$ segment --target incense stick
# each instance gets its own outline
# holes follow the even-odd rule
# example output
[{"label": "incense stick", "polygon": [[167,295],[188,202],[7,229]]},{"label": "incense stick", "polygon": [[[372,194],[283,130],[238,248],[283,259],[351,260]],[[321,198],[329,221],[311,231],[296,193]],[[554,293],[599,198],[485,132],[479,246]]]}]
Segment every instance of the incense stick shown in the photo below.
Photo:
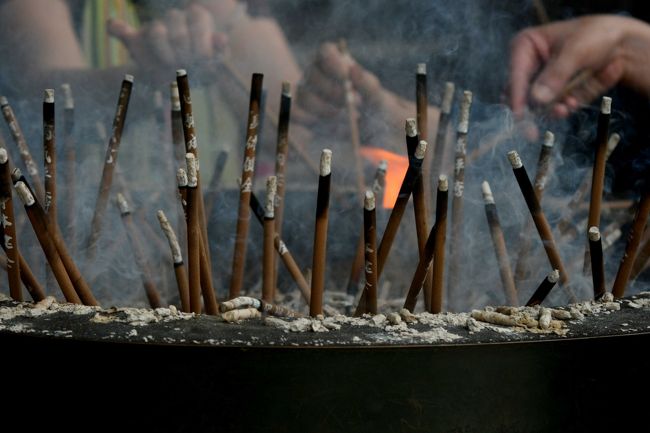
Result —
[{"label": "incense stick", "polygon": [[588,232],[591,263],[591,267],[594,295],[594,299],[599,299],[606,293],[605,284],[605,279],[604,266],[603,251],[600,232],[597,227],[590,227]]},{"label": "incense stick", "polygon": [[[433,149],[433,165],[431,171],[430,181],[432,190],[437,187],[434,184],[442,173],[442,167],[446,158],[447,138],[451,121],[451,113],[455,90],[455,84],[452,82],[446,82],[442,98],[437,132]],[[431,205],[432,209],[436,207],[435,195]]]},{"label": "incense stick", "polygon": [[260,102],[263,82],[263,75],[258,73],[252,75],[246,137],[240,195],[233,261],[229,293],[229,299],[239,296],[243,283],[247,241],[250,217],[249,207],[250,197],[252,191],[258,134]]},{"label": "incense stick", "polygon": [[312,277],[310,303],[310,316],[314,317],[323,314],[322,300],[325,284],[325,275],[328,221],[329,217],[329,205],[330,193],[332,152],[328,149],[324,149],[321,154],[320,165],[320,170],[317,199],[312,266]]},{"label": "incense stick", "polygon": [[266,202],[263,226],[263,264],[262,262],[263,274],[262,299],[267,302],[273,302],[275,294],[275,266],[274,257],[275,259],[274,249],[275,227],[275,199],[277,188],[277,181],[275,176],[270,176],[267,178],[266,191]]},{"label": "incense stick", "polygon": [[547,275],[531,297],[526,304],[527,307],[535,306],[541,304],[548,295],[560,278],[561,276],[558,270],[556,269]]},{"label": "incense stick", "polygon": [[443,288],[445,260],[445,254],[447,223],[448,201],[448,180],[446,175],[440,175],[439,178],[436,205],[435,240],[432,290],[430,312],[433,313],[438,313],[442,311],[442,304],[444,291]]},{"label": "incense stick", "polygon": [[188,269],[190,304],[190,311],[197,314],[201,313],[201,293],[200,270],[200,241],[199,212],[197,184],[198,183],[195,156],[191,153],[186,153],[188,185],[186,189],[187,199],[186,211],[187,219]]},{"label": "incense stick", "polygon": [[188,280],[181,250],[177,237],[171,225],[163,211],[159,210],[157,214],[161,229],[168,241],[170,247],[179,296],[182,311],[188,313],[190,312],[190,302]]},{"label": "incense stick", "polygon": [[378,285],[377,270],[376,228],[376,202],[374,193],[371,191],[366,191],[364,201],[364,232],[365,278],[364,292],[365,296],[365,305],[359,304],[356,309],[355,316],[359,316],[368,312],[373,315],[377,315],[377,289]]},{"label": "incense stick", "polygon": [[23,301],[21,283],[21,272],[19,260],[19,252],[16,231],[14,211],[12,195],[12,183],[9,164],[8,154],[5,148],[0,148],[0,206],[2,221],[3,236],[1,242],[6,253],[7,259],[7,268],[9,289],[11,298],[18,302]]},{"label": "incense stick", "polygon": [[485,180],[482,184],[482,189],[485,206],[485,211],[498,264],[500,275],[507,304],[514,306],[518,306],[517,292],[506,247],[504,235],[501,227],[495,202],[489,183]]},{"label": "incense stick", "polygon": [[45,193],[44,208],[50,222],[53,226],[57,224],[56,189],[56,158],[55,135],[55,114],[54,93],[54,89],[46,89],[43,104],[43,136],[44,164]]},{"label": "incense stick", "polygon": [[107,205],[118,155],[119,148],[121,141],[125,120],[127,113],[134,80],[133,76],[126,74],[122,83],[112,127],[112,133],[108,143],[107,151],[105,156],[103,170],[91,225],[90,235],[87,244],[87,258],[94,259],[96,251],[96,245],[99,238],[103,222],[104,215]]},{"label": "incense stick", "polygon": [[75,129],[75,110],[74,101],[71,88],[69,84],[62,84],[61,89],[64,99],[63,122],[63,143],[65,166],[65,186],[64,192],[66,199],[66,215],[64,225],[71,250],[75,251],[77,244],[75,225],[76,179],[76,144],[74,135]]},{"label": "incense stick", "polygon": [[174,80],[170,85],[170,101],[171,103],[170,118],[172,141],[175,152],[174,152],[176,160],[179,165],[185,164],[185,156],[186,150],[184,141],[183,124],[181,109],[181,105],[178,87],[178,83]]}]

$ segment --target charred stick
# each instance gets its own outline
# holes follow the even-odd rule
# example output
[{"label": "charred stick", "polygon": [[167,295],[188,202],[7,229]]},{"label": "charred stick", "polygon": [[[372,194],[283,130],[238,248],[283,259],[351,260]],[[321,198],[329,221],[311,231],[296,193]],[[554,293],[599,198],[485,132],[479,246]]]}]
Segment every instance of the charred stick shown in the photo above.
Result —
[{"label": "charred stick", "polygon": [[424,141],[420,141],[414,155],[414,158],[410,160],[408,168],[401,185],[399,193],[391,213],[378,249],[378,261],[377,272],[378,278],[380,277],[394,240],[412,191],[417,180],[421,175],[421,169],[425,152],[428,144]]},{"label": "charred stick", "polygon": [[105,156],[103,170],[91,225],[91,229],[87,247],[88,249],[87,254],[90,259],[94,259],[96,251],[96,245],[100,235],[105,211],[107,206],[117,160],[118,153],[128,108],[134,80],[133,76],[126,74],[122,83],[112,127],[112,133],[108,143],[107,151]]},{"label": "charred stick", "polygon": [[23,299],[22,294],[21,281],[20,254],[17,241],[16,232],[16,222],[14,214],[12,194],[12,183],[9,164],[8,154],[5,148],[0,148],[0,205],[2,225],[2,244],[7,256],[7,268],[9,289],[11,298],[20,303]]},{"label": "charred stick", "polygon": [[201,314],[201,291],[200,268],[200,249],[201,239],[199,223],[199,212],[197,184],[196,163],[193,153],[186,153],[187,165],[188,182],[186,190],[186,203],[188,258],[188,270],[190,305],[190,309],[192,313]]},{"label": "charred stick", "polygon": [[260,101],[264,75],[257,73],[252,75],[246,138],[240,190],[240,195],[233,261],[229,293],[229,299],[239,296],[243,283],[247,241],[250,218],[249,205],[253,182],[260,111]]},{"label": "charred stick", "polygon": [[495,251],[504,292],[508,305],[514,306],[518,306],[517,292],[506,247],[504,235],[500,223],[494,198],[489,183],[485,180],[482,185],[482,190],[485,203],[485,211]]},{"label": "charred stick", "polygon": [[[413,277],[411,283],[403,308],[413,312],[417,303],[417,297],[422,288],[436,252],[436,242],[437,238],[436,234],[439,220],[437,219],[435,224],[432,227],[428,237],[422,254],[420,255],[417,267]],[[442,175],[439,177],[438,192],[440,206],[444,206],[445,198],[441,196],[446,194],[448,189],[448,182],[446,176]],[[429,311],[431,308],[431,302],[428,304],[425,303],[425,310]],[[437,214],[437,218],[442,217],[441,210]],[[444,262],[444,258],[439,259]]]},{"label": "charred stick", "polygon": [[[548,171],[550,166],[552,151],[554,144],[554,134],[547,130],[544,139],[539,156],[534,183],[534,189],[537,199],[541,202],[547,180]],[[515,286],[519,285],[519,283],[527,278],[529,271],[528,255],[532,245],[532,239],[528,235],[533,229],[531,220],[527,220],[520,238],[520,247],[517,256],[517,263],[515,269]]]},{"label": "charred stick", "polygon": [[23,181],[18,181],[15,185],[16,192],[23,203],[28,217],[58,284],[67,302],[81,304],[81,300],[78,295],[62,262],[59,253],[53,240],[47,229],[47,221],[45,216],[36,201],[31,191]]},{"label": "charred stick", "polygon": [[69,242],[73,251],[76,247],[75,212],[76,166],[76,143],[74,138],[75,126],[75,108],[70,85],[64,83],[61,87],[64,99],[63,122],[63,139],[64,157],[66,166],[65,173],[66,189],[65,187],[66,203],[66,218],[64,224]]},{"label": "charred stick", "polygon": [[56,158],[55,135],[55,114],[54,93],[54,89],[46,89],[43,105],[43,130],[44,168],[45,197],[44,204],[44,209],[52,226],[57,225],[56,196]]},{"label": "charred stick", "polygon": [[636,257],[643,232],[650,214],[650,192],[645,192],[641,200],[631,227],[628,236],[625,252],[621,260],[613,286],[612,293],[616,299],[624,296],[626,287],[630,277],[634,261]]},{"label": "charred stick", "polygon": [[[279,234],[276,231],[274,238],[274,246],[288,271],[294,280],[308,305],[310,302],[310,293],[311,289],[305,278],[286,245],[282,240]],[[257,220],[263,225],[264,220],[265,210],[252,191],[251,194],[250,206]]]},{"label": "charred stick", "polygon": [[276,176],[270,176],[267,178],[266,191],[266,202],[263,226],[263,276],[262,299],[267,302],[273,302],[275,294],[275,260],[274,248],[275,230],[275,223],[274,219],[275,205],[275,199],[277,188]]},{"label": "charred stick", "polygon": [[532,185],[519,155],[516,151],[509,151],[508,157],[512,166],[515,177],[531,214],[549,261],[553,269],[557,269],[560,274],[560,283],[564,285],[573,303],[576,295],[573,295],[566,285],[569,279],[553,237],[552,231],[543,211],[536,196]]},{"label": "charred stick", "polygon": [[43,184],[39,175],[39,171],[30,151],[21,127],[7,99],[3,95],[0,99],[0,108],[11,132],[12,137],[18,148],[21,157],[34,186],[36,197],[41,199],[45,196],[45,192]]},{"label": "charred stick", "polygon": [[[598,120],[597,133],[595,145],[596,150],[592,175],[591,194],[587,229],[588,227],[599,227],[600,223],[602,197],[604,188],[605,172],[605,168],[607,157],[607,149],[612,100],[608,97],[602,97],[601,110]],[[587,272],[590,264],[588,244],[585,253],[584,270]]]},{"label": "charred stick", "polygon": [[557,282],[560,278],[560,272],[556,269],[549,273],[538,287],[533,294],[526,304],[527,307],[535,306],[541,304],[553,288]]},{"label": "charred stick", "polygon": [[153,281],[151,272],[149,268],[138,231],[133,221],[130,209],[127,201],[122,193],[118,193],[116,199],[116,203],[120,212],[121,218],[137,265],[140,271],[142,283],[149,303],[152,309],[162,307],[160,296]]},{"label": "charred stick", "polygon": [[594,297],[596,300],[602,297],[606,291],[605,286],[605,275],[604,268],[603,249],[600,232],[597,227],[590,227],[588,232],[591,263],[591,268],[593,285]]},{"label": "charred stick", "polygon": [[172,256],[175,275],[182,311],[186,313],[190,313],[190,304],[188,280],[181,250],[177,237],[171,225],[163,211],[159,210],[157,214],[161,229],[168,240]]},{"label": "charred stick", "polygon": [[[446,156],[447,138],[451,117],[450,115],[452,107],[455,90],[455,85],[451,82],[446,82],[441,105],[435,141],[433,145],[433,163],[429,180],[431,190],[438,187],[434,184],[442,173],[442,169]],[[436,207],[435,196],[431,206],[432,210]]]},{"label": "charred stick", "polygon": [[377,314],[377,287],[378,283],[377,272],[376,228],[376,211],[375,213],[376,203],[373,191],[366,191],[364,202],[364,224],[365,280],[364,290],[366,305],[358,304],[354,316],[359,316],[363,314],[368,313],[375,315]]},{"label": "charred stick", "polygon": [[332,152],[328,149],[324,149],[321,154],[319,179],[316,212],[316,218],[314,236],[312,268],[312,277],[310,301],[310,316],[314,317],[323,314],[322,300],[325,284],[325,276],[328,222],[329,216],[329,202],[330,196]]},{"label": "charred stick", "polygon": [[448,201],[448,180],[446,175],[440,175],[439,179],[436,205],[435,240],[433,274],[433,280],[430,311],[432,313],[438,313],[442,311],[443,296],[444,292],[443,289],[444,273],[447,223]]},{"label": "charred stick", "polygon": [[463,253],[463,248],[462,231],[464,215],[464,186],[467,140],[469,128],[469,120],[472,101],[472,92],[468,91],[464,91],[461,103],[461,111],[457,131],[456,151],[454,169],[454,185],[452,203],[449,262],[448,277],[448,292],[449,304],[452,310],[456,309],[457,294],[457,290],[461,277],[461,264]]}]

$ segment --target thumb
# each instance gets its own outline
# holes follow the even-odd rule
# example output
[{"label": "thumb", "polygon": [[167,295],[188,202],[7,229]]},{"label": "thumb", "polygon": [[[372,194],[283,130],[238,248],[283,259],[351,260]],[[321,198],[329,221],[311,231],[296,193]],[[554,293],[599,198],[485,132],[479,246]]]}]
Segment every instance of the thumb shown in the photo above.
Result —
[{"label": "thumb", "polygon": [[584,61],[585,51],[583,46],[581,49],[580,44],[568,39],[555,56],[551,57],[535,81],[531,89],[531,95],[532,99],[541,104],[547,104],[552,102],[561,96],[572,77],[585,67]]},{"label": "thumb", "polygon": [[138,34],[137,30],[133,27],[124,21],[110,18],[112,19],[108,19],[106,25],[107,33],[121,41],[124,45],[128,47],[137,36]]}]

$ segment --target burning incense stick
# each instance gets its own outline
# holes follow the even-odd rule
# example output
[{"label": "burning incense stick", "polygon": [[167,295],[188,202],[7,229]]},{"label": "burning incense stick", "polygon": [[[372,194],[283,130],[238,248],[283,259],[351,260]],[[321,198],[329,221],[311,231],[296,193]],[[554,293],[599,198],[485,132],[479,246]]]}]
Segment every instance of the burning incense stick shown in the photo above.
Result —
[{"label": "burning incense stick", "polygon": [[485,206],[486,215],[498,263],[501,280],[508,305],[518,306],[517,291],[511,269],[503,232],[500,223],[493,195],[489,183],[485,180],[482,184],[482,189]]},{"label": "burning incense stick", "polygon": [[369,313],[373,315],[377,315],[377,288],[378,284],[377,269],[376,229],[376,200],[373,191],[366,191],[364,202],[364,222],[365,280],[364,292],[365,304],[360,304],[356,307],[355,316],[359,316],[365,313]]},{"label": "burning incense stick", "polygon": [[[427,79],[427,67],[426,63],[419,63],[416,68],[416,108],[417,130],[419,133],[419,138],[429,142],[428,133],[428,102]],[[423,192],[426,208],[426,216],[430,215],[431,211],[431,205],[430,200],[432,188],[430,180],[432,164],[434,157],[435,146],[432,146],[425,155],[422,170],[422,180]],[[426,236],[426,232],[422,235]]]},{"label": "burning incense stick", "polygon": [[37,197],[42,198],[45,196],[44,186],[40,178],[36,162],[34,160],[31,154],[21,127],[7,99],[3,95],[0,99],[0,108],[11,132],[12,137],[18,148],[21,157],[34,186]]},{"label": "burning incense stick", "polygon": [[262,299],[267,302],[273,302],[275,293],[275,289],[274,285],[275,281],[275,264],[274,260],[275,256],[274,251],[275,226],[274,215],[275,209],[275,199],[277,188],[276,176],[270,176],[267,178],[266,191],[266,202],[263,226],[263,276]]},{"label": "burning incense stick", "polygon": [[12,184],[8,156],[7,152],[5,148],[0,148],[0,207],[2,220],[3,236],[1,241],[7,256],[7,264],[8,282],[10,290],[10,295],[13,300],[20,302],[23,300],[22,294],[18,244],[17,242],[15,220],[13,207],[12,190]]},{"label": "burning incense stick", "polygon": [[175,150],[175,157],[177,161],[177,164],[184,164],[186,150],[184,141],[183,126],[180,97],[177,82],[173,81],[170,85],[170,99],[171,103],[170,118],[172,138],[173,146]]},{"label": "burning incense stick", "polygon": [[253,181],[258,134],[260,102],[263,82],[263,75],[258,73],[252,75],[245,148],[240,191],[240,196],[232,270],[229,294],[229,299],[239,296],[243,283],[247,241],[250,217],[249,207]]},{"label": "burning incense stick", "polygon": [[146,257],[141,244],[141,240],[138,234],[138,230],[133,221],[128,203],[122,193],[118,193],[116,197],[116,201],[127,235],[136,263],[140,271],[142,283],[149,303],[152,309],[162,307],[160,296],[153,281],[150,270],[145,257]]},{"label": "burning incense stick", "polygon": [[36,201],[32,193],[23,181],[18,181],[15,185],[16,192],[23,203],[29,219],[35,233],[58,284],[66,300],[72,303],[81,304],[81,300],[75,290],[62,262],[59,254],[53,240],[47,230],[45,217],[40,215],[37,208]]},{"label": "burning incense stick", "polygon": [[605,285],[605,279],[604,266],[603,251],[600,232],[597,227],[590,227],[588,232],[591,263],[591,268],[593,284],[594,299],[599,299],[606,292]]},{"label": "burning incense stick", "polygon": [[354,92],[352,82],[349,76],[349,68],[353,65],[353,61],[348,50],[347,44],[344,39],[339,39],[338,48],[343,57],[343,61],[348,65],[343,80],[348,119],[350,134],[351,152],[352,150],[355,163],[355,170],[357,178],[357,189],[360,194],[365,190],[365,184],[363,167],[360,153],[361,143],[358,121],[359,114],[356,110]]},{"label": "burning incense stick", "polygon": [[157,214],[161,229],[168,240],[172,256],[176,281],[178,289],[182,312],[190,313],[190,302],[188,280],[181,250],[177,237],[171,225],[163,211],[159,210]]},{"label": "burning incense stick", "polygon": [[63,142],[64,156],[66,167],[65,171],[66,175],[66,187],[64,191],[66,198],[66,217],[64,225],[71,249],[74,251],[76,247],[75,212],[76,166],[76,145],[74,137],[75,127],[75,108],[71,88],[69,84],[62,84],[61,89],[64,100],[63,123]]},{"label": "burning incense stick", "polygon": [[317,200],[314,239],[312,269],[312,278],[310,302],[310,316],[314,317],[323,313],[322,301],[325,283],[325,274],[329,207],[331,176],[331,166],[332,152],[328,149],[324,149],[321,154],[320,165],[320,171]]},{"label": "burning incense stick", "polygon": [[44,209],[48,216],[51,225],[57,225],[56,206],[56,159],[55,136],[55,114],[54,93],[54,89],[46,89],[43,104],[43,139],[44,159],[45,165],[44,169],[45,189]]},{"label": "burning incense stick", "polygon": [[[597,133],[595,145],[596,151],[592,176],[591,193],[588,222],[588,227],[597,227],[600,225],[601,205],[604,187],[605,173],[605,167],[607,156],[607,149],[612,100],[608,97],[602,97],[601,110],[598,120]],[[588,270],[590,260],[589,257],[589,249],[585,248],[585,256],[584,269]]]},{"label": "burning incense stick", "polygon": [[469,91],[464,91],[461,103],[461,111],[457,131],[456,153],[455,157],[454,176],[454,187],[452,203],[450,250],[448,277],[448,291],[449,303],[452,309],[456,309],[456,296],[457,288],[461,278],[461,262],[463,254],[462,228],[464,211],[463,208],[463,200],[467,139],[469,128],[469,119],[473,94]]},{"label": "burning incense stick", "polygon": [[[424,284],[433,259],[437,249],[436,241],[440,239],[436,235],[439,221],[445,220],[447,216],[442,214],[442,207],[437,213],[437,219],[430,232],[426,241],[423,251],[420,255],[417,267],[415,272],[403,307],[409,311],[414,311],[417,301],[417,297]],[[446,214],[446,200],[445,196],[448,190],[448,185],[446,176],[442,175],[439,178],[438,192],[440,207],[444,206]],[[428,306],[425,302],[425,310],[430,310],[431,306],[431,300]],[[444,263],[444,256],[438,259]],[[444,255],[444,246],[442,252]],[[446,228],[446,220],[444,223]]]},{"label": "burning incense stick", "polygon": [[201,314],[201,291],[200,268],[200,247],[201,239],[199,223],[199,210],[197,185],[198,183],[195,156],[191,153],[186,153],[188,183],[186,189],[187,199],[186,211],[187,221],[188,267],[189,284],[190,304],[191,313]]},{"label": "burning incense stick", "polygon": [[541,304],[553,288],[561,276],[559,271],[555,269],[546,276],[546,277],[538,287],[532,296],[525,305],[528,307],[535,306]]},{"label": "burning incense stick", "polygon": [[626,287],[629,280],[633,264],[636,257],[643,232],[650,214],[650,193],[645,192],[640,202],[633,222],[629,232],[625,252],[621,260],[613,286],[612,293],[616,299],[624,296]]},{"label": "burning incense stick", "polygon": [[553,237],[551,229],[535,194],[534,189],[529,179],[518,152],[513,150],[507,153],[515,176],[528,207],[540,237],[551,266],[559,271],[560,275],[560,281],[565,287],[571,298],[576,298],[566,286],[569,280]]},{"label": "burning incense stick", "polygon": [[[547,180],[547,176],[550,166],[552,151],[554,144],[554,134],[546,130],[543,143],[540,151],[534,183],[534,189],[537,199],[541,202]],[[528,255],[533,240],[527,235],[532,229],[532,220],[527,220],[520,238],[520,247],[517,256],[518,258],[515,270],[515,286],[519,285],[521,282],[527,278],[529,270]]]},{"label": "burning incense stick", "polygon": [[394,240],[407,204],[414,187],[415,183],[421,174],[421,168],[427,146],[426,141],[421,140],[414,154],[414,158],[409,161],[409,166],[402,182],[399,193],[394,206],[392,210],[380,244],[378,248],[378,270],[377,275],[380,277]]},{"label": "burning incense stick", "polygon": [[[446,158],[447,137],[451,118],[450,114],[451,112],[455,90],[455,85],[451,82],[446,82],[441,105],[437,131],[433,150],[433,164],[429,181],[432,183],[431,190],[435,188],[434,184],[442,172],[442,167]],[[432,201],[432,210],[436,205],[434,196],[434,201]]]},{"label": "burning incense stick", "polygon": [[[274,238],[274,246],[285,266],[297,285],[303,297],[308,305],[310,302],[310,295],[311,289],[305,278],[299,268],[285,243],[282,240],[276,231]],[[265,210],[252,191],[251,194],[250,206],[259,223],[263,225],[265,214]]]},{"label": "burning incense stick", "polygon": [[432,290],[430,312],[433,313],[438,313],[442,311],[444,273],[445,259],[445,249],[447,225],[448,199],[448,180],[446,175],[440,175],[439,178],[436,205],[435,240]]},{"label": "burning incense stick", "polygon": [[112,127],[112,131],[104,161],[104,165],[94,212],[91,225],[90,236],[87,245],[87,254],[89,259],[94,259],[96,251],[96,245],[99,238],[103,222],[103,218],[108,201],[117,159],[120,144],[132,90],[134,78],[132,75],[126,74],[122,83]]}]

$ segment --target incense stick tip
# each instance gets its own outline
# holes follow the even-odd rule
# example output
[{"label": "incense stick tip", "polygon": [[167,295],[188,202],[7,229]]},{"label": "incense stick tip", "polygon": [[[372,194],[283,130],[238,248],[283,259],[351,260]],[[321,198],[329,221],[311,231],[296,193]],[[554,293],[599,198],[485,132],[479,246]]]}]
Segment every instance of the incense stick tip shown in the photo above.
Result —
[{"label": "incense stick tip", "polygon": [[544,137],[543,146],[548,147],[553,147],[555,142],[555,135],[550,131],[546,131]]},{"label": "incense stick tip", "polygon": [[130,74],[125,74],[124,77],[124,81],[126,81],[132,83],[134,82],[134,76]]},{"label": "incense stick tip", "polygon": [[176,81],[174,81],[170,83],[170,95],[171,107],[172,111],[181,111],[180,97],[179,92],[178,85]]},{"label": "incense stick tip", "polygon": [[326,176],[331,173],[331,169],[332,151],[329,149],[323,149],[321,154],[320,165],[320,176]]},{"label": "incense stick tip", "polygon": [[419,63],[417,64],[416,73],[419,75],[426,75],[427,73],[427,64],[425,63]]},{"label": "incense stick tip", "polygon": [[367,190],[365,193],[364,202],[364,208],[369,211],[374,210],[376,206],[375,194],[371,190]]},{"label": "incense stick tip", "polygon": [[126,215],[130,213],[129,205],[125,197],[122,193],[118,193],[116,197],[116,202],[119,209],[120,213],[122,216]]},{"label": "incense stick tip", "polygon": [[22,173],[20,169],[16,167],[16,168],[13,169],[11,173],[11,177],[13,182],[16,182],[20,180],[22,176]]},{"label": "incense stick tip", "polygon": [[388,167],[388,164],[387,160],[382,160],[379,162],[378,169],[379,171],[384,173],[386,172]]},{"label": "incense stick tip", "polygon": [[417,136],[418,133],[417,128],[417,120],[414,118],[407,118],[405,124],[405,130],[408,137],[413,137]]},{"label": "incense stick tip", "polygon": [[287,97],[291,97],[291,83],[287,81],[283,81],[282,84],[282,95]]},{"label": "incense stick tip", "polygon": [[453,97],[455,92],[455,84],[452,82],[446,82],[441,105],[441,109],[442,113],[446,114],[450,114],[453,101]]},{"label": "incense stick tip", "polygon": [[427,141],[423,140],[420,140],[417,147],[416,148],[414,155],[416,159],[424,159],[425,154],[427,147]]},{"label": "incense stick tip", "polygon": [[621,137],[618,133],[614,133],[610,135],[607,145],[607,158],[615,150],[618,145],[620,141]]},{"label": "incense stick tip", "polygon": [[593,226],[589,228],[588,232],[589,240],[595,242],[599,241],[601,238],[600,232],[598,228],[599,227]]},{"label": "incense stick tip", "polygon": [[187,76],[187,71],[184,69],[178,69],[176,72],[177,77],[180,77]]},{"label": "incense stick tip", "polygon": [[485,204],[494,204],[495,202],[493,194],[490,186],[488,182],[483,180],[482,185],[482,192]]},{"label": "incense stick tip", "polygon": [[19,181],[15,184],[15,188],[18,196],[25,206],[31,206],[35,203],[35,199],[27,186],[23,181]]},{"label": "incense stick tip", "polygon": [[158,210],[156,214],[158,219],[161,224],[168,221],[165,214],[163,210]]},{"label": "incense stick tip", "polygon": [[9,104],[8,101],[8,99],[4,96],[0,96],[0,106],[5,106]]},{"label": "incense stick tip", "polygon": [[182,168],[178,168],[176,175],[178,188],[179,187],[187,187],[188,181],[186,170]]},{"label": "incense stick tip", "polygon": [[185,157],[186,161],[187,179],[188,179],[187,186],[191,188],[194,188],[198,186],[198,172],[197,161],[195,155],[191,153],[186,153]]},{"label": "incense stick tip", "polygon": [[277,180],[276,176],[268,176],[266,184],[266,197],[265,214],[265,218],[271,219],[274,218],[275,209],[275,205],[277,189]]},{"label": "incense stick tip", "polygon": [[443,174],[444,175],[440,175],[438,179],[438,190],[444,192],[444,191],[448,191],[448,178],[447,176]]},{"label": "incense stick tip", "polygon": [[508,157],[513,169],[517,169],[523,167],[523,163],[517,151],[513,150],[507,153]]},{"label": "incense stick tip", "polygon": [[547,277],[547,280],[551,283],[556,283],[559,281],[560,275],[559,270],[555,269],[549,273]]},{"label": "incense stick tip", "polygon": [[45,89],[44,92],[44,102],[47,103],[54,103],[54,89]]},{"label": "incense stick tip", "polygon": [[6,149],[4,148],[0,148],[0,164],[6,164],[8,160],[8,154]]},{"label": "incense stick tip", "polygon": [[601,113],[607,115],[611,114],[611,110],[612,98],[605,96],[604,96],[601,101]]}]

